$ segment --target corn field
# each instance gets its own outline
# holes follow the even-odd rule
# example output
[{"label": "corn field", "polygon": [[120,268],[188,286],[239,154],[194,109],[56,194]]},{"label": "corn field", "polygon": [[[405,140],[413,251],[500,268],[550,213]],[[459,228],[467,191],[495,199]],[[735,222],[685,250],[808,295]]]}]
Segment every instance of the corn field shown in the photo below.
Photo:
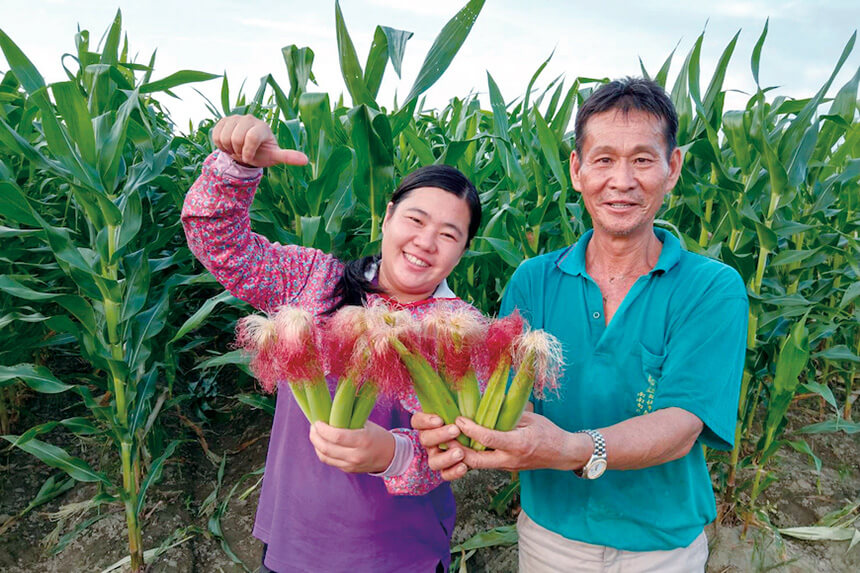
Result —
[{"label": "corn field", "polygon": [[[520,261],[572,244],[591,224],[568,176],[574,114],[599,81],[570,76],[543,83],[544,61],[521,94],[503,94],[487,73],[488,110],[475,95],[452,97],[443,109],[425,109],[421,95],[442,75],[465,41],[485,2],[471,0],[441,29],[405,99],[391,108],[376,100],[384,73],[398,73],[411,33],[378,25],[367,58],[358,55],[336,2],[337,46],[347,95],[338,99],[312,90],[314,53],[310,47],[283,47],[288,87],[264,76],[254,94],[232,93],[227,78],[189,69],[158,76],[155,60],[132,62],[120,12],[98,46],[83,29],[63,62],[68,79],[48,85],[14,40],[13,30],[0,30],[0,45],[8,67],[0,76],[0,428],[4,441],[57,470],[27,507],[0,527],[6,533],[18,517],[76,487],[91,487],[86,522],[93,523],[111,507],[123,508],[131,570],[144,568],[141,517],[149,504],[147,496],[196,424],[206,424],[206,389],[219,376],[241,377],[241,389],[230,400],[271,411],[273,402],[254,393],[245,358],[228,347],[236,319],[250,308],[223,292],[187,249],[178,218],[183,198],[211,149],[209,131],[224,114],[251,113],[269,122],[282,147],[299,149],[310,157],[310,165],[269,168],[250,212],[255,230],[275,241],[319,248],[347,259],[378,251],[381,221],[388,198],[402,176],[420,166],[443,163],[460,168],[478,187],[486,216],[478,235],[448,281],[454,291],[486,313],[496,312],[506,282]],[[677,234],[685,248],[731,264],[747,283],[750,304],[748,347],[733,452],[707,451],[722,519],[757,527],[768,525],[760,496],[775,480],[771,462],[788,447],[809,456],[811,472],[822,463],[803,436],[820,432],[856,436],[860,323],[860,129],[858,118],[859,69],[844,86],[833,82],[855,47],[856,33],[835,56],[831,75],[815,94],[795,100],[759,83],[760,56],[769,30],[766,23],[749,59],[756,88],[742,109],[725,109],[726,70],[735,53],[736,35],[726,46],[710,79],[701,77],[701,35],[679,66],[671,54],[659,68],[639,70],[668,89],[680,115],[678,142],[685,156],[681,179],[658,216],[657,224]],[[161,103],[177,86],[204,81],[221,81],[221,99],[207,104],[210,115],[187,135],[179,135]],[[61,394],[73,415],[21,428],[20,413],[44,394]],[[819,419],[785,435],[789,414],[801,398],[821,403]],[[87,460],[72,453],[78,441],[100,452]],[[83,365],[69,373],[55,370],[62,361]],[[220,525],[210,519],[207,533],[219,537]]]}]

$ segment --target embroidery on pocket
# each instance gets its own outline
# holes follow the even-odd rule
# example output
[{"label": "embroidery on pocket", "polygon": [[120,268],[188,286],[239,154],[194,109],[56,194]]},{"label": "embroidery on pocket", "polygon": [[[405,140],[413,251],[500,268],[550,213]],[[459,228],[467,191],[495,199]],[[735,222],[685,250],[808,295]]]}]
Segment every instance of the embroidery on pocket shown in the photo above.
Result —
[{"label": "embroidery on pocket", "polygon": [[653,405],[656,388],[656,381],[652,374],[648,374],[647,380],[648,384],[647,388],[637,394],[636,405],[636,412],[641,415],[651,412],[653,409]]}]

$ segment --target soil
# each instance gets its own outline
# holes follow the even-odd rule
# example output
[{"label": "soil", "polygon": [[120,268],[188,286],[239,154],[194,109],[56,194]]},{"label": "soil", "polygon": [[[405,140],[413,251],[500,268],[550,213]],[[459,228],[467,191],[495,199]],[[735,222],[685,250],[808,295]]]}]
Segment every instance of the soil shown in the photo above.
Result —
[{"label": "soil", "polygon": [[[170,410],[162,416],[169,436],[182,434],[188,437],[164,470],[163,479],[151,489],[143,522],[145,548],[154,548],[166,542],[185,540],[148,562],[148,571],[213,572],[254,571],[260,562],[261,545],[250,535],[259,492],[258,476],[248,474],[264,465],[271,416],[223,397],[215,408],[223,414],[207,422],[185,421]],[[759,499],[773,527],[809,526],[830,512],[860,501],[860,435],[834,434],[798,435],[793,430],[820,419],[818,409],[801,403],[792,413],[786,437],[793,439],[805,438],[824,465],[819,476],[807,456],[784,447],[769,466],[778,478]],[[58,510],[90,499],[97,491],[92,484],[77,484],[74,488],[8,524],[0,539],[0,571],[15,573],[38,571],[47,573],[102,571],[126,556],[125,517],[118,505],[102,506],[103,518],[86,528],[55,555],[52,551],[55,541],[95,514],[93,510],[56,521]],[[716,573],[775,570],[789,572],[823,571],[860,572],[860,544],[849,551],[848,542],[802,541],[776,535],[771,527],[753,524],[743,537],[743,525],[734,521],[730,512],[722,524],[707,527],[711,551],[707,572]],[[453,543],[462,542],[476,533],[515,522],[516,502],[497,513],[489,510],[490,500],[510,479],[506,472],[472,472],[453,486],[458,503],[458,521]],[[26,507],[49,475],[60,475],[23,451],[4,447],[0,452],[0,525]],[[79,414],[62,395],[40,396],[26,404],[15,433],[52,418],[62,409],[64,418]],[[517,546],[482,548],[467,557],[468,572],[516,572]],[[97,466],[113,456],[94,440],[83,441],[56,430],[43,438],[69,449]],[[208,525],[213,512],[239,482],[234,494],[229,498],[220,519],[223,542],[210,533]],[[207,502],[219,482],[217,456],[227,455],[216,505]],[[209,456],[191,424],[201,431]],[[223,547],[224,543],[242,564],[233,561]],[[751,477],[748,469],[741,479]]]}]

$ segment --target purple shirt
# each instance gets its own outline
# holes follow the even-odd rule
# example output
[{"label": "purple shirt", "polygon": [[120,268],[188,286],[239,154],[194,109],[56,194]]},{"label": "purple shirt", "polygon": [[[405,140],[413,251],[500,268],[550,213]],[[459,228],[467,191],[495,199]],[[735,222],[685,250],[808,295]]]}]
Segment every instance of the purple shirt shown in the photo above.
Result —
[{"label": "purple shirt", "polygon": [[[271,435],[265,473],[253,534],[267,544],[266,566],[279,573],[302,572],[346,572],[363,571],[386,572],[434,572],[439,561],[447,568],[450,553],[449,544],[455,521],[455,505],[450,486],[446,482],[423,496],[391,495],[381,478],[364,474],[349,474],[320,462],[308,438],[309,424],[287,389],[278,392],[276,412]],[[410,415],[401,404],[378,403],[369,419],[386,428],[408,427]]]}]

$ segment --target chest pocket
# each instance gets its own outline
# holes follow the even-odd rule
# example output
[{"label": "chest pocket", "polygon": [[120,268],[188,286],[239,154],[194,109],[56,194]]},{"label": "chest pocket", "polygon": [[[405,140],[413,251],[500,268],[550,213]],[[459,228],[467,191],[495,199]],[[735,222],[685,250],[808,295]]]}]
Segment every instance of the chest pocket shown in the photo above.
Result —
[{"label": "chest pocket", "polygon": [[655,354],[648,350],[645,346],[640,343],[642,374],[640,388],[635,397],[635,410],[637,414],[642,415],[653,411],[654,400],[659,384],[662,373],[663,364],[665,360],[665,354]]}]

